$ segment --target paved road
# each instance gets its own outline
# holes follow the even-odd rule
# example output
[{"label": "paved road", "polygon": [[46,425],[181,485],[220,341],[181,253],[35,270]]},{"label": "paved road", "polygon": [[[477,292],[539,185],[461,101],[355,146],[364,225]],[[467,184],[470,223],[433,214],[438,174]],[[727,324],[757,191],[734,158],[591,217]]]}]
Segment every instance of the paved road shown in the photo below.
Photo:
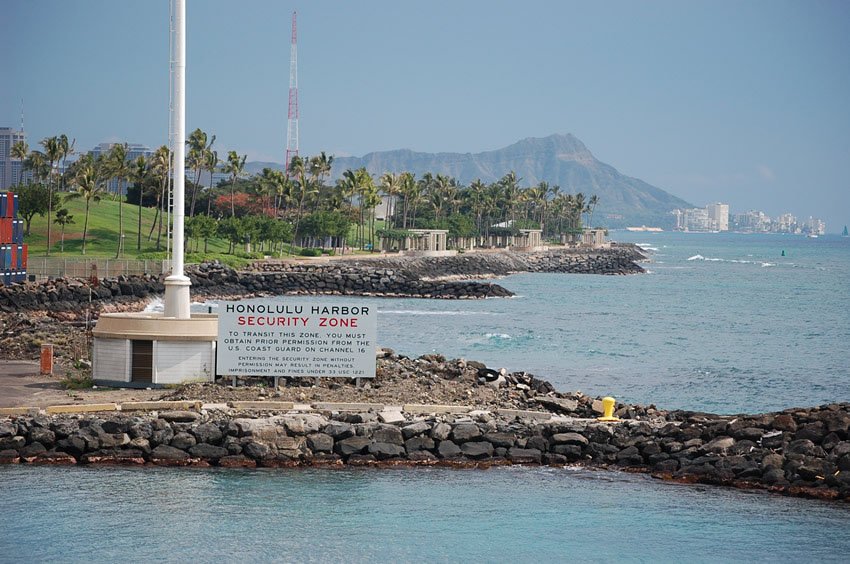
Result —
[{"label": "paved road", "polygon": [[0,407],[35,406],[42,405],[41,399],[45,401],[54,400],[63,393],[58,378],[39,376],[39,363],[31,361],[0,360]]}]

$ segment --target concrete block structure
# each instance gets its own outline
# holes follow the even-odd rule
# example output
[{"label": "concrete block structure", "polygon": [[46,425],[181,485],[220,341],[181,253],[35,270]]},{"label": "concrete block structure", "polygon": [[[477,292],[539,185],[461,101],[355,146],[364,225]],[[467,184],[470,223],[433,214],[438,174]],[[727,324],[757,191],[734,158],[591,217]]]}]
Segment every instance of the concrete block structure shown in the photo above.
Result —
[{"label": "concrete block structure", "polygon": [[216,344],[218,329],[218,316],[214,314],[193,314],[192,319],[167,318],[160,314],[148,313],[126,314],[102,314],[93,333],[93,380],[100,385],[119,385],[125,387],[154,387],[191,381],[213,381],[215,377]]}]

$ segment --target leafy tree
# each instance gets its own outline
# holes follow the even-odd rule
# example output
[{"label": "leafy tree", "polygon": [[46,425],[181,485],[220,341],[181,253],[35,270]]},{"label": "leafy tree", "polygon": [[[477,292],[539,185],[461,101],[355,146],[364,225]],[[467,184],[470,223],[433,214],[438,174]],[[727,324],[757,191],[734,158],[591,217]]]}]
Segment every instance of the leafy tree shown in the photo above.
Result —
[{"label": "leafy tree", "polygon": [[208,253],[208,240],[216,235],[218,228],[218,221],[210,216],[204,215],[199,215],[189,218],[186,222],[186,232],[188,237],[196,241],[195,251],[198,252],[198,241],[204,239],[204,253]]},{"label": "leafy tree", "polygon": [[66,208],[62,208],[57,210],[54,220],[56,224],[61,226],[60,253],[64,253],[64,241],[65,229],[66,225],[75,223],[72,216]]},{"label": "leafy tree", "polygon": [[316,238],[323,241],[328,237],[332,237],[344,239],[350,228],[351,222],[350,217],[339,211],[326,211],[322,210],[305,216],[302,223],[301,230],[303,236]]},{"label": "leafy tree", "polygon": [[19,215],[24,219],[25,225],[25,234],[29,237],[31,228],[31,221],[35,215],[44,216],[48,210],[48,201],[51,195],[47,187],[41,181],[24,186],[18,185],[19,205]]}]

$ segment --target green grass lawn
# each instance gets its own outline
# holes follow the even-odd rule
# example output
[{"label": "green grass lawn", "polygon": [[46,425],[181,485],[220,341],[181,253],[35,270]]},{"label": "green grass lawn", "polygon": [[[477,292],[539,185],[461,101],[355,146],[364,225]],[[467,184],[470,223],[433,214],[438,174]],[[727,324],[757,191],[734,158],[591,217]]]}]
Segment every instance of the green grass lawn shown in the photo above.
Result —
[{"label": "green grass lawn", "polygon": [[[82,255],[82,238],[85,219],[85,202],[81,198],[64,201],[53,210],[54,219],[59,208],[65,207],[75,222],[65,226],[64,241],[64,252],[62,248],[62,227],[54,223],[51,228],[51,245],[50,256],[68,258],[82,257],[99,258],[114,258],[118,249],[119,227],[119,204],[109,196],[90,206],[87,231],[86,254]],[[139,208],[135,204],[123,203],[124,258],[128,259],[157,257],[156,240],[156,227],[149,242],[148,235],[154,223],[156,212],[153,208],[142,208],[141,246],[137,249]],[[225,239],[215,238],[207,241],[207,251],[204,253],[204,241],[189,240],[186,246],[187,262],[218,258],[231,264],[236,256],[228,254],[229,244]],[[29,255],[33,257],[46,256],[47,217],[36,215],[32,221],[30,233],[23,237],[29,247]],[[348,238],[349,248],[354,249],[357,244],[356,226],[352,224]],[[163,231],[160,253],[165,252],[165,225]],[[376,230],[383,228],[384,221],[376,221]],[[294,247],[293,252],[296,256],[301,249]],[[287,244],[285,250],[290,250]]]},{"label": "green grass lawn", "polygon": [[[99,202],[91,204],[88,221],[86,251],[86,257],[114,257],[118,247],[119,223],[119,203],[108,197]],[[54,223],[51,227],[51,246],[50,255],[66,257],[82,256],[82,238],[85,219],[85,202],[81,198],[65,201],[53,211],[53,219],[58,208],[65,207],[75,222],[65,226],[64,243],[64,252],[61,252],[62,227]],[[142,208],[142,226],[141,249],[137,250],[138,216],[138,206],[125,203],[123,207],[123,232],[125,236],[124,251],[124,258],[135,258],[142,253],[151,253],[156,251],[156,229],[151,241],[146,240],[155,216],[155,210],[150,208]],[[33,217],[30,234],[24,236],[24,240],[29,246],[29,256],[45,256],[47,244],[47,215]],[[164,236],[162,242],[162,251],[165,246]]]}]

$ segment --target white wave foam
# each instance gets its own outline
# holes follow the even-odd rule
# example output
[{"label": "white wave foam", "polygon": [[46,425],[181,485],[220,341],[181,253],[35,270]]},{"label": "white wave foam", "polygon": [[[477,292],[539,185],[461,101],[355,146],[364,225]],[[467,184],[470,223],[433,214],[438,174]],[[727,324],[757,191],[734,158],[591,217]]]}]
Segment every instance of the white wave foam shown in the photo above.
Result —
[{"label": "white wave foam", "polygon": [[486,332],[485,337],[489,339],[499,339],[508,340],[512,339],[512,336],[508,334],[504,333],[487,333]]},{"label": "white wave foam", "polygon": [[[164,302],[163,298],[156,298],[147,304],[144,310],[145,313],[160,313],[164,311]],[[190,310],[193,312],[206,312],[209,307],[217,308],[217,304],[210,302],[190,302]]]},{"label": "white wave foam", "polygon": [[689,261],[701,260],[705,260],[705,257],[699,254],[692,256],[687,259]]},{"label": "white wave foam", "polygon": [[479,315],[498,315],[492,312],[458,311],[438,311],[416,310],[379,310],[379,313],[385,314],[408,315],[423,315],[456,316]]},{"label": "white wave foam", "polygon": [[764,262],[760,264],[763,267],[772,267],[776,266],[776,263]]}]

